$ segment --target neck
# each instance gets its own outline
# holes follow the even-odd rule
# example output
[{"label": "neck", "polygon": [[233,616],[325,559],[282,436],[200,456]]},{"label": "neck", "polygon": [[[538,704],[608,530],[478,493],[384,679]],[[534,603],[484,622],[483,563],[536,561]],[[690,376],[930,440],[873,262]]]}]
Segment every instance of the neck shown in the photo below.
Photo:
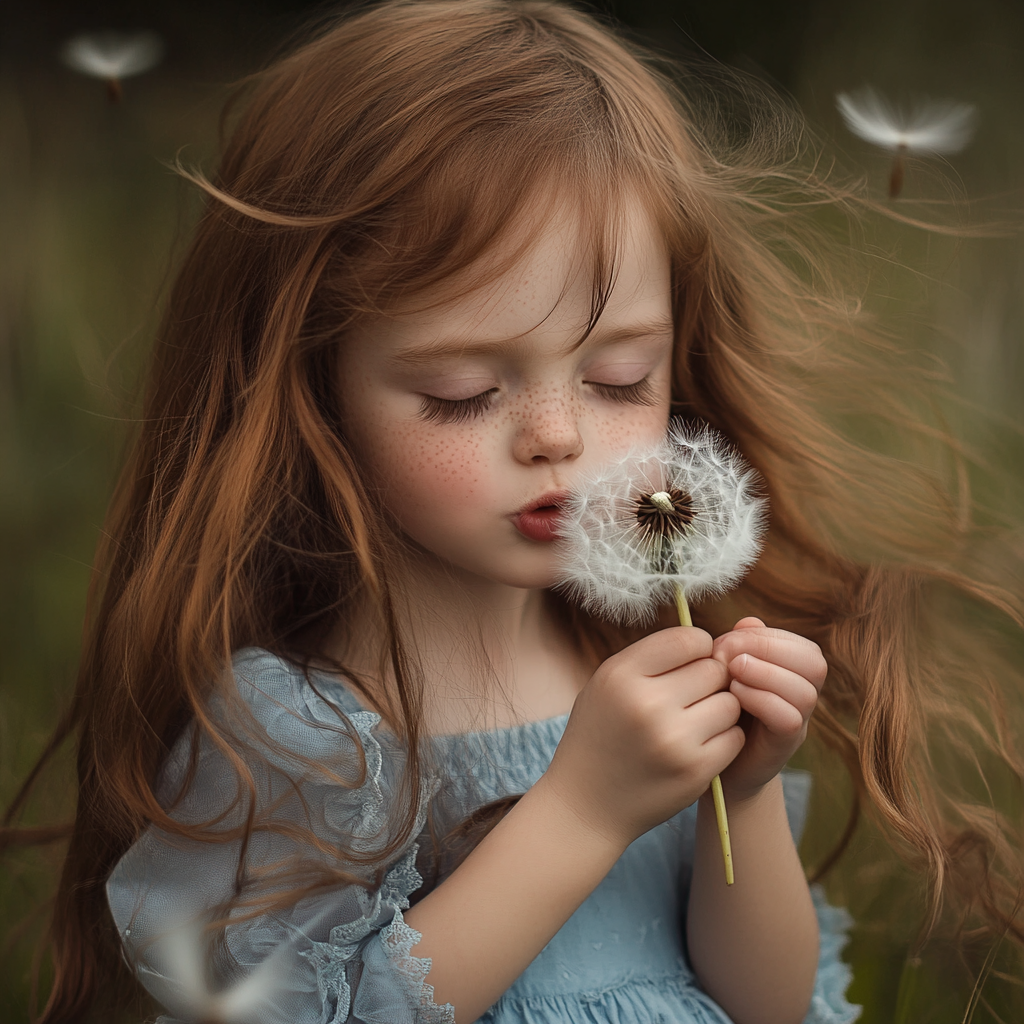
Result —
[{"label": "neck", "polygon": [[[396,623],[415,669],[422,674],[424,686],[424,712],[428,733],[493,728],[566,712],[588,674],[570,637],[547,614],[544,590],[518,589],[465,573],[427,554],[411,560],[396,599]],[[379,654],[383,638],[367,613],[359,609],[343,633],[351,640],[337,649],[342,662],[390,691],[394,679],[381,680]]]}]

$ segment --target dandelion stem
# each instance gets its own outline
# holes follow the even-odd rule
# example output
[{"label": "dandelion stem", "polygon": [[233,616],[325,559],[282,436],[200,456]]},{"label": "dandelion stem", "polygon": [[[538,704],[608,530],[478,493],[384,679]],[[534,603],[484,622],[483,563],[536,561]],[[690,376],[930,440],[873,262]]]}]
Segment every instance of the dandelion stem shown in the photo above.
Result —
[{"label": "dandelion stem", "polygon": [[682,587],[677,585],[674,589],[675,595],[675,599],[680,625],[690,627],[693,625],[688,605]]},{"label": "dandelion stem", "polygon": [[724,863],[725,876],[727,885],[734,884],[734,873],[727,813],[723,789],[720,776],[716,774],[711,783],[711,787]]},{"label": "dandelion stem", "polygon": [[[716,775],[711,782],[711,787],[720,841],[723,855],[726,884],[731,886],[734,882],[734,873],[726,805],[720,775]],[[683,588],[677,584],[674,588],[675,602],[681,626],[692,626],[692,620]]]}]

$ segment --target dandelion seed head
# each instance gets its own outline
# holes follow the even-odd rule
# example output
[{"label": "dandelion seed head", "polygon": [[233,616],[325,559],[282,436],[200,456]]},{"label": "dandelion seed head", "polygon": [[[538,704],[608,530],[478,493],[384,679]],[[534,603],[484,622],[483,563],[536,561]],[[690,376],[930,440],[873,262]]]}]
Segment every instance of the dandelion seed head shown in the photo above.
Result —
[{"label": "dandelion seed head", "polygon": [[949,154],[962,150],[972,138],[976,119],[976,109],[973,105],[949,100],[922,100],[908,114],[895,108],[875,89],[866,87],[855,93],[839,93],[836,98],[837,106],[848,129],[855,135],[873,144],[888,150],[936,154]]},{"label": "dandelion seed head", "polygon": [[758,477],[723,437],[707,427],[676,420],[658,445],[633,449],[581,481],[565,504],[559,528],[562,537],[559,585],[569,597],[594,614],[617,622],[640,623],[652,620],[659,605],[672,601],[677,585],[693,601],[723,593],[739,582],[757,558],[766,526],[766,502],[758,493]]}]

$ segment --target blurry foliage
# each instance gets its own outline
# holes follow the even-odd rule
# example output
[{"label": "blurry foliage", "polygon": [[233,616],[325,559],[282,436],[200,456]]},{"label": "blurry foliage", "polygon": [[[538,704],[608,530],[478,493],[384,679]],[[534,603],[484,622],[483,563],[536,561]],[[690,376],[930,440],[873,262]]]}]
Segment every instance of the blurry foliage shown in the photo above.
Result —
[{"label": "blurry foliage", "polygon": [[[186,0],[154,8],[123,2],[54,0],[5,10],[0,28],[0,592],[0,801],[6,803],[41,749],[73,679],[92,555],[133,409],[136,384],[174,258],[199,205],[166,165],[183,148],[187,162],[210,161],[225,84],[257,66],[320,6],[259,0],[212,5]],[[907,196],[1001,196],[1020,209],[1024,142],[1024,6],[1011,0],[984,0],[970,7],[947,0],[857,0],[844,6],[809,0],[609,0],[601,6],[668,53],[706,52],[787,90],[823,133],[832,135],[848,166],[862,167],[883,196],[888,159],[843,133],[833,106],[834,92],[870,81],[895,97],[924,93],[975,102],[983,116],[976,143],[951,166],[912,164],[906,187]],[[942,414],[990,470],[971,474],[991,526],[1020,508],[1024,374],[1024,248],[1019,237],[957,242],[894,226],[867,247],[877,306],[927,358],[940,358],[960,397]],[[850,849],[826,880],[831,899],[850,908],[857,922],[846,955],[855,968],[849,999],[864,1005],[863,1024],[960,1024],[972,1006],[974,1023],[1024,1020],[1020,955],[1006,944],[992,953],[979,998],[970,989],[990,950],[967,950],[969,967],[941,941],[916,950],[923,905],[923,883],[895,864],[881,837],[862,822]],[[0,873],[0,918],[15,929],[0,962],[0,1022],[26,1020],[32,937],[40,933],[59,849],[10,857]],[[109,105],[101,84],[78,76],[56,63],[60,42],[77,31],[155,29],[167,43],[167,59],[157,70],[126,83],[124,103]],[[798,759],[819,776],[803,852],[808,865],[820,860],[842,830],[850,797],[843,777],[808,749]],[[29,821],[59,821],[73,806],[71,757],[64,756],[48,776],[28,814]],[[995,778],[995,801],[1020,820],[1019,780]],[[893,444],[865,422],[855,425],[867,443]],[[998,642],[1012,643],[994,623],[978,623]],[[898,269],[901,263],[928,268],[928,279]],[[998,548],[979,555],[997,561]]]}]

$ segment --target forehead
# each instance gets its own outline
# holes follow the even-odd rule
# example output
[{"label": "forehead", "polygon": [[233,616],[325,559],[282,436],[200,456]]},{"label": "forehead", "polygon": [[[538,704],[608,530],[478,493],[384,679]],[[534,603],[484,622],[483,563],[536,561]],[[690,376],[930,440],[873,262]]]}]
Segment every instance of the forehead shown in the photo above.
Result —
[{"label": "forehead", "polygon": [[[562,202],[525,223],[472,266],[386,318],[393,341],[428,348],[432,342],[474,342],[549,334],[564,338],[570,344],[579,342],[590,321],[595,295],[597,257],[594,232],[585,227],[583,218],[573,206]],[[602,334],[671,318],[669,257],[666,243],[651,214],[632,197],[621,204],[614,222],[605,233],[611,244],[607,257],[613,287],[599,321]]]}]

